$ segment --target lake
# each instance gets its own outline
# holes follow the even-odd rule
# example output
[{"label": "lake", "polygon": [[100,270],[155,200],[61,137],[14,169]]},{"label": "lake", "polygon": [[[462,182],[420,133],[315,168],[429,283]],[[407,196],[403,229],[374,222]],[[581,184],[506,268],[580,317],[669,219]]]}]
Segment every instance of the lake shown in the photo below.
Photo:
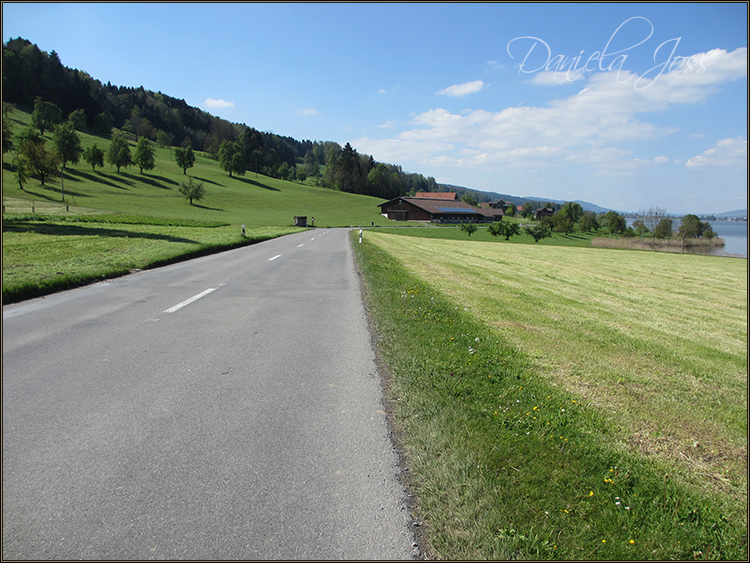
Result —
[{"label": "lake", "polygon": [[[713,247],[709,250],[698,250],[697,252],[711,255],[748,257],[748,244],[747,227],[748,223],[745,221],[708,221],[708,222],[718,237],[724,239],[725,243],[725,247]],[[627,221],[628,226],[632,226],[634,218],[628,218]]]},{"label": "lake", "polygon": [[721,238],[725,240],[725,246],[722,248],[713,249],[711,254],[726,255],[739,255],[745,258],[748,258],[748,243],[747,226],[749,224],[745,221],[708,221],[714,231]]}]

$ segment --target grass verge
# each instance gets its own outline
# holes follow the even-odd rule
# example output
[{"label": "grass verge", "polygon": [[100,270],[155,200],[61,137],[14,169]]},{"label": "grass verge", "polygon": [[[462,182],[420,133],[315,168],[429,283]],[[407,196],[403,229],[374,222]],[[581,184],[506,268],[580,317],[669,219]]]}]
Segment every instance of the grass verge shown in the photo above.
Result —
[{"label": "grass verge", "polygon": [[[713,343],[715,325],[703,329],[704,346],[690,344],[684,361],[679,347],[696,339],[679,335],[702,283],[715,274],[696,272],[690,260],[712,258],[590,249],[500,245],[418,239],[369,232],[354,248],[367,290],[367,301],[377,328],[382,359],[392,375],[389,391],[418,501],[417,517],[425,523],[428,557],[454,559],[747,559],[746,404],[746,349],[737,351],[737,341],[746,343],[746,296],[746,280],[717,277],[713,317],[728,313],[728,326]],[[659,305],[671,288],[688,300],[677,319],[666,319]],[[685,444],[674,432],[685,425],[690,430],[704,429],[705,442]],[[617,314],[639,309],[642,323],[625,330],[632,314],[622,324]],[[679,261],[637,266],[642,258]],[[653,374],[635,359],[644,354]],[[631,281],[629,275],[644,269],[648,273]],[[599,272],[600,278],[586,283],[589,272]],[[675,459],[673,452],[681,451],[689,460]],[[655,342],[676,329],[667,342]],[[650,449],[662,443],[666,454]],[[648,302],[632,302],[638,294]],[[745,269],[738,262],[734,276]],[[663,332],[658,325],[670,320]]]},{"label": "grass verge", "polygon": [[124,275],[136,270],[151,268],[203,255],[259,242],[301,230],[294,227],[250,227],[243,238],[238,227],[215,222],[99,214],[91,215],[55,216],[4,214],[3,219],[3,303],[7,304],[80,286],[95,281]]}]

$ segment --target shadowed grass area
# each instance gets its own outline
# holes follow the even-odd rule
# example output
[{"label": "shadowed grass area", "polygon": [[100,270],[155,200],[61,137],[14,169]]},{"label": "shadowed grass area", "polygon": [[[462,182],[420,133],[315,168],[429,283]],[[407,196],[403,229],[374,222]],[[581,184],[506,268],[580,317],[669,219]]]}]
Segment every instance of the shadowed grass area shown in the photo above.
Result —
[{"label": "shadowed grass area", "polygon": [[262,241],[302,230],[294,227],[253,227],[248,229],[244,238],[236,226],[177,220],[154,219],[131,216],[97,215],[58,218],[38,216],[5,216],[3,222],[3,303],[10,303],[75,287],[94,281],[123,275],[135,270],[149,268]]},{"label": "shadowed grass area", "polygon": [[434,240],[367,232],[362,244],[353,245],[368,288],[368,301],[380,335],[379,348],[392,376],[390,395],[414,480],[419,516],[424,519],[431,556],[453,559],[743,559],[747,557],[747,397],[746,262],[732,259],[592,249]]}]

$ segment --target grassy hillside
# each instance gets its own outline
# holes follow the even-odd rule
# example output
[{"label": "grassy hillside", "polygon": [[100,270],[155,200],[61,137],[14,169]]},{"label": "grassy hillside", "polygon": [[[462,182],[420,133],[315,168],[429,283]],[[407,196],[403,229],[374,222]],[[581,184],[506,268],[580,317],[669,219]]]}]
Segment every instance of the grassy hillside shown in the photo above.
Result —
[{"label": "grassy hillside", "polygon": [[369,232],[355,248],[368,288],[368,299],[380,337],[379,346],[392,375],[389,392],[415,486],[419,518],[424,521],[431,557],[453,559],[595,559],[600,560],[747,559],[747,261],[717,257],[587,248],[430,239]]},{"label": "grassy hillside", "polygon": [[[197,153],[195,166],[189,169],[187,175],[173,162],[170,148],[156,148],[156,168],[141,175],[137,167],[123,168],[119,173],[108,164],[95,170],[83,161],[67,168],[64,177],[48,180],[44,186],[34,178],[21,189],[13,176],[11,152],[3,156],[3,302],[7,303],[38,296],[174,261],[248,244],[294,232],[294,216],[306,216],[317,227],[339,227],[390,223],[379,214],[379,199],[260,176],[250,173],[242,177],[231,177],[203,153]],[[205,185],[206,197],[192,205],[179,193],[178,186],[189,177]],[[16,109],[9,115],[15,134],[30,126],[31,119],[28,113]],[[110,140],[78,132],[84,148],[96,144],[106,152]],[[240,235],[243,223],[246,227],[246,237]],[[136,147],[131,140],[131,155]]]},{"label": "grassy hillside", "polygon": [[[378,203],[383,201],[373,197],[344,193],[248,173],[243,177],[229,177],[214,160],[199,152],[194,167],[188,169],[188,176],[176,165],[170,148],[157,148],[156,168],[141,175],[137,167],[123,168],[119,174],[109,163],[95,171],[83,161],[69,167],[64,179],[56,178],[42,186],[35,178],[21,191],[9,166],[13,156],[9,153],[3,155],[3,197],[6,211],[30,213],[32,204],[61,204],[61,186],[65,192],[65,203],[73,213],[90,210],[167,218],[212,221],[236,225],[290,226],[295,216],[315,217],[315,226],[351,226],[387,222],[379,213]],[[178,192],[178,186],[189,177],[204,184],[207,194],[203,200],[191,206]],[[30,114],[16,109],[9,117],[15,133],[30,125]],[[94,143],[106,150],[109,140],[78,132],[84,148]],[[131,144],[131,155],[135,149],[134,140]]]}]

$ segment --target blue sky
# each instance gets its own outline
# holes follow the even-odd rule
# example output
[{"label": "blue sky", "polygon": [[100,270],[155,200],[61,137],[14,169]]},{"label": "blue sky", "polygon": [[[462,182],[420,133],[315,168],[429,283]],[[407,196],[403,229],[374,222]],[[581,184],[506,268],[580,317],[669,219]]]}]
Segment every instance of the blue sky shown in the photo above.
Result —
[{"label": "blue sky", "polygon": [[311,3],[3,3],[3,41],[22,36],[48,52],[55,50],[65,66],[82,70],[103,82],[160,91],[222,118],[297,139],[348,142],[358,151],[447,183],[487,191],[560,200],[582,200],[626,212],[658,206],[672,213],[714,213],[747,208],[747,3],[623,4],[553,3],[414,3]]}]

